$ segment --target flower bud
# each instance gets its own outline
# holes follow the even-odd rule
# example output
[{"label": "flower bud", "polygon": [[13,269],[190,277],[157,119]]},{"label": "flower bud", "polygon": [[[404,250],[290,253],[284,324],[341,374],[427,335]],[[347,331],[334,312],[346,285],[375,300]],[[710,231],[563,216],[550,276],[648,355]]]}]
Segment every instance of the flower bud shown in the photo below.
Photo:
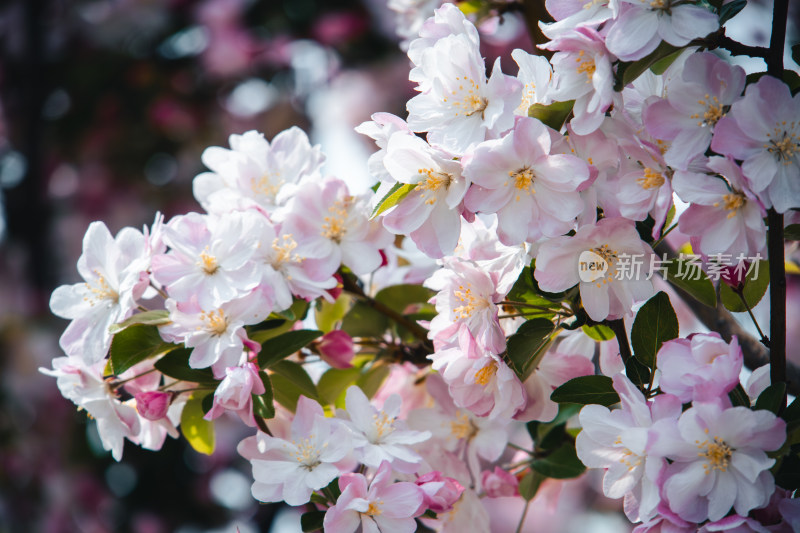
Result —
[{"label": "flower bud", "polygon": [[452,478],[443,476],[440,471],[433,471],[419,477],[415,483],[423,490],[424,498],[421,510],[429,509],[437,514],[451,510],[454,504],[458,500],[465,489],[459,482]]},{"label": "flower bud", "polygon": [[515,496],[519,494],[518,487],[519,482],[515,476],[497,467],[496,466],[493,472],[487,470],[482,472],[482,485],[488,496],[492,498],[507,496]]},{"label": "flower bud", "polygon": [[139,414],[147,420],[156,421],[163,419],[166,415],[168,410],[171,398],[171,393],[162,391],[147,391],[135,395],[136,407]]},{"label": "flower bud", "polygon": [[354,355],[354,344],[352,339],[346,332],[339,330],[334,330],[324,335],[319,342],[317,347],[322,359],[335,368],[343,369],[352,367],[351,361]]}]

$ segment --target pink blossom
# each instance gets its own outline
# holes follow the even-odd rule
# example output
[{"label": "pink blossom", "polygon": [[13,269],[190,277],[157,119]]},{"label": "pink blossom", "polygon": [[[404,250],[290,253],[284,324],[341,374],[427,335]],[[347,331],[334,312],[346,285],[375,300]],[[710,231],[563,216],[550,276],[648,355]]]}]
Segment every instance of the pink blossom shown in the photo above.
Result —
[{"label": "pink blossom", "polygon": [[670,509],[689,522],[716,521],[728,514],[732,507],[738,515],[745,516],[750,510],[767,505],[774,489],[774,479],[768,469],[776,462],[764,452],[779,449],[786,437],[786,423],[767,410],[753,411],[746,407],[728,407],[719,403],[695,403],[693,407],[683,413],[677,423],[660,428],[652,444],[654,453],[658,452],[671,460],[660,483]]},{"label": "pink blossom", "polygon": [[[542,290],[555,293],[566,290],[579,283],[582,302],[589,316],[596,321],[612,318],[619,318],[630,311],[635,302],[646,300],[654,293],[652,283],[645,279],[652,251],[640,238],[632,222],[619,218],[605,218],[596,224],[581,227],[573,237],[558,237],[542,243],[537,256],[534,275]],[[581,254],[587,250],[602,258],[609,267],[603,276],[592,281],[583,281],[579,276]],[[635,268],[623,272],[620,260],[622,256],[631,258],[631,267],[635,256],[642,266],[637,272]]]},{"label": "pink blossom", "polygon": [[529,107],[534,104],[549,104],[551,99],[549,92],[553,75],[552,68],[546,58],[536,55],[532,55],[520,49],[515,49],[510,54],[519,67],[517,78],[523,85],[521,102],[515,111],[515,115],[528,116]]},{"label": "pink blossom", "polygon": [[691,54],[686,60],[682,75],[671,80],[665,89],[666,97],[653,102],[644,109],[643,116],[647,131],[656,138],[671,141],[664,157],[666,162],[675,169],[686,170],[692,159],[703,154],[710,144],[713,130],[720,119],[725,116],[725,108],[738,100],[744,87],[745,73],[740,67],[732,65],[709,52]]},{"label": "pink blossom", "polygon": [[423,490],[413,483],[407,482],[393,482],[392,470],[389,462],[382,462],[369,486],[364,475],[355,473],[342,475],[339,479],[339,486],[342,491],[335,505],[327,510],[324,519],[324,530],[331,533],[355,533],[361,527],[364,532],[399,533],[413,533],[416,529],[415,517],[424,499]]},{"label": "pink blossom", "polygon": [[322,337],[317,345],[317,348],[323,360],[333,367],[341,369],[353,367],[351,361],[355,353],[353,339],[345,332],[341,330],[334,330],[327,333]]},{"label": "pink blossom", "polygon": [[711,401],[730,392],[739,382],[739,375],[743,362],[742,351],[735,336],[728,345],[717,332],[695,334],[686,339],[675,339],[664,343],[657,355],[657,365],[662,374],[658,385],[663,391],[676,396],[684,403],[692,401]]},{"label": "pink blossom", "polygon": [[518,487],[519,483],[518,479],[514,476],[506,471],[496,466],[493,471],[483,471],[481,477],[481,483],[488,497],[492,498],[503,497],[511,497],[519,495]]},{"label": "pink blossom", "polygon": [[140,393],[135,395],[136,404],[136,408],[139,414],[144,418],[151,421],[156,421],[165,417],[172,397],[171,393],[164,391],[153,390]]},{"label": "pink blossom", "polygon": [[273,502],[284,501],[290,505],[301,505],[308,502],[313,491],[323,488],[341,474],[338,462],[349,468],[353,463],[346,460],[351,450],[350,432],[339,420],[325,417],[322,407],[316,402],[301,395],[298,401],[296,414],[291,424],[289,441],[260,433],[241,442],[238,447],[238,452],[252,463],[254,480],[252,491],[253,497],[262,502]]},{"label": "pink blossom", "polygon": [[781,214],[792,208],[800,206],[800,180],[796,179],[800,171],[800,95],[792,96],[788,86],[778,79],[765,75],[754,84],[748,86],[744,98],[734,103],[729,114],[719,120],[711,145],[712,150],[742,161],[742,170],[750,189],[759,194],[766,207],[773,207]]},{"label": "pink blossom", "polygon": [[692,204],[681,214],[678,226],[681,232],[692,237],[693,248],[707,255],[730,254],[734,259],[741,256],[752,257],[766,249],[766,226],[762,218],[766,216],[766,211],[756,197],[747,187],[740,169],[731,158],[711,157],[707,164],[708,168],[725,178],[692,172],[677,171],[673,178],[673,186],[681,199]]},{"label": "pink blossom", "polygon": [[503,244],[510,245],[539,240],[542,236],[553,237],[564,234],[573,228],[576,218],[584,208],[577,189],[590,176],[586,163],[571,155],[551,154],[551,136],[547,127],[537,120],[526,117],[516,117],[514,129],[501,139],[487,141],[477,146],[464,167],[464,176],[473,183],[465,199],[465,206],[472,212],[497,213],[499,238]]},{"label": "pink blossom", "polygon": [[607,50],[603,38],[592,28],[581,27],[558,36],[542,47],[556,52],[551,60],[558,85],[551,97],[557,101],[575,100],[573,111],[574,117],[570,122],[573,129],[581,135],[589,134],[599,127],[614,97],[613,85],[614,85],[612,62],[614,58]]},{"label": "pink blossom", "polygon": [[212,420],[222,415],[226,410],[236,413],[246,425],[254,427],[255,423],[253,412],[252,395],[261,395],[267,391],[258,373],[258,368],[255,364],[248,362],[240,366],[226,368],[226,376],[218,386],[214,393],[213,406],[204,417],[207,420]]},{"label": "pink blossom", "polygon": [[372,121],[366,121],[355,128],[356,132],[366,135],[373,139],[379,150],[371,155],[368,160],[368,166],[370,175],[379,180],[381,185],[376,194],[380,199],[386,194],[394,181],[386,169],[383,163],[389,140],[394,133],[400,132],[410,135],[415,135],[408,128],[406,121],[390,113],[374,113],[371,117]]},{"label": "pink blossom", "polygon": [[666,463],[662,457],[648,448],[652,427],[659,427],[677,418],[681,411],[680,401],[672,395],[659,395],[653,403],[647,402],[641,392],[621,373],[614,378],[614,388],[620,395],[622,409],[611,411],[600,405],[587,405],[581,411],[579,417],[583,429],[576,439],[576,452],[581,461],[589,468],[606,468],[603,484],[603,493],[610,498],[625,497],[625,513],[631,521],[648,520],[654,517],[659,500],[659,492],[656,484],[659,474]]},{"label": "pink blossom", "polygon": [[594,27],[612,17],[618,9],[618,2],[611,0],[595,0],[588,2],[584,0],[545,0],[545,6],[556,22],[549,24],[541,24],[542,31],[548,38],[552,39],[579,26],[590,26]]},{"label": "pink blossom", "polygon": [[431,257],[440,258],[454,250],[458,241],[460,225],[460,205],[470,183],[462,177],[460,162],[453,160],[452,156],[429,145],[420,138],[396,132],[389,140],[384,165],[393,178],[400,183],[414,184],[415,188],[395,207],[383,217],[384,226],[393,233],[409,235],[422,252]]},{"label": "pink blossom", "polygon": [[57,287],[50,298],[50,309],[55,315],[71,320],[58,342],[67,355],[81,357],[88,366],[102,360],[107,354],[112,338],[109,327],[131,315],[137,306],[137,299],[143,295],[147,282],[146,276],[143,284],[141,275],[147,268],[140,262],[146,253],[146,240],[140,232],[132,228],[124,228],[113,238],[103,222],[94,222],[89,227],[83,239],[83,252],[78,261],[77,269],[84,282]]},{"label": "pink blossom", "polygon": [[458,501],[465,489],[459,482],[452,478],[445,476],[439,471],[431,471],[417,478],[415,484],[422,489],[424,498],[421,508],[419,512],[429,509],[437,514],[450,511],[455,503]]},{"label": "pink blossom", "polygon": [[230,135],[229,142],[231,149],[209,146],[202,155],[203,163],[212,171],[198,175],[193,182],[194,196],[209,213],[223,213],[255,207],[268,213],[272,212],[291,195],[292,185],[307,177],[317,177],[324,158],[318,146],[312,147],[306,134],[296,126],[277,134],[270,144],[260,132],[249,131],[241,135]]}]

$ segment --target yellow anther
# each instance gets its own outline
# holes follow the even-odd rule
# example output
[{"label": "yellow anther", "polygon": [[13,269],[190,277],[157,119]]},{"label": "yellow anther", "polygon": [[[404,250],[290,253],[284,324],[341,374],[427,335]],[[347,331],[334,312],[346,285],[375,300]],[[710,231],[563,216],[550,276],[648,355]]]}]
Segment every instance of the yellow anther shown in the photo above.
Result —
[{"label": "yellow anther", "polygon": [[643,189],[647,190],[660,187],[666,182],[665,178],[662,174],[651,168],[647,167],[644,170],[644,177],[636,179],[637,182]]},{"label": "yellow anther", "polygon": [[496,361],[492,360],[489,364],[482,368],[476,373],[475,378],[475,382],[485,387],[489,382],[495,375],[497,371],[498,365]]}]

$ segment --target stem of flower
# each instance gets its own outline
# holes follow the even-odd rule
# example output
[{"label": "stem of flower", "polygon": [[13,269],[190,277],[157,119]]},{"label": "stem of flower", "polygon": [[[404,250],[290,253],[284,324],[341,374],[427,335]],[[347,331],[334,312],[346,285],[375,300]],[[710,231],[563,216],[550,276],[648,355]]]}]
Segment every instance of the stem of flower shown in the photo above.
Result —
[{"label": "stem of flower", "polygon": [[573,316],[563,311],[554,309],[543,306],[521,302],[512,301],[506,300],[497,303],[497,305],[514,307],[521,308],[525,308],[534,309],[549,313],[553,313],[558,314],[564,316]]},{"label": "stem of flower", "polygon": [[516,533],[520,533],[522,530],[523,525],[529,508],[530,502],[530,500],[527,500],[524,507],[523,512],[516,530]]},{"label": "stem of flower", "polygon": [[733,290],[739,297],[742,303],[746,309],[761,338],[761,343],[765,345],[768,349],[770,346],[770,342],[769,338],[765,336],[758,323],[749,305],[744,297],[742,290]]},{"label": "stem of flower", "polygon": [[534,451],[528,450],[522,447],[509,442],[507,445],[509,447],[529,454],[530,455],[534,455]]},{"label": "stem of flower", "polygon": [[608,327],[614,332],[618,342],[621,358],[625,364],[632,356],[630,345],[628,340],[626,328],[622,319],[618,319],[616,320],[606,320],[605,322]]}]

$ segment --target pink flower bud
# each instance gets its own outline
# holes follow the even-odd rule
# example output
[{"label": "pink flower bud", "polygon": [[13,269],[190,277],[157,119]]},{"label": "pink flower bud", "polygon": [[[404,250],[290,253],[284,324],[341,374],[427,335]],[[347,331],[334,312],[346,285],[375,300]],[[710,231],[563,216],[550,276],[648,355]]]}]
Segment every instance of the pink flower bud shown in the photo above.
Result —
[{"label": "pink flower bud", "polygon": [[732,288],[738,290],[742,289],[746,279],[746,275],[750,267],[750,263],[744,260],[736,265],[723,266],[720,272],[720,276],[723,281]]},{"label": "pink flower bud", "polygon": [[160,391],[147,391],[135,395],[136,409],[141,416],[147,420],[156,421],[163,419],[166,415],[168,410],[171,398],[171,393]]},{"label": "pink flower bud", "polygon": [[494,472],[486,471],[482,471],[482,484],[487,495],[492,498],[507,496],[515,496],[519,494],[518,487],[519,482],[515,476],[495,466]]},{"label": "pink flower bud", "polygon": [[454,504],[458,500],[465,489],[459,482],[452,478],[446,477],[439,471],[433,471],[419,477],[415,483],[423,490],[424,498],[420,511],[428,509],[438,514],[451,510]]},{"label": "pink flower bud", "polygon": [[343,291],[343,277],[339,274],[337,272],[334,276],[338,282],[336,286],[326,291],[334,300],[338,299]]},{"label": "pink flower bud", "polygon": [[334,330],[324,335],[318,344],[318,349],[322,359],[335,368],[343,369],[352,367],[351,361],[354,355],[354,344],[352,339],[346,332],[339,330]]}]

